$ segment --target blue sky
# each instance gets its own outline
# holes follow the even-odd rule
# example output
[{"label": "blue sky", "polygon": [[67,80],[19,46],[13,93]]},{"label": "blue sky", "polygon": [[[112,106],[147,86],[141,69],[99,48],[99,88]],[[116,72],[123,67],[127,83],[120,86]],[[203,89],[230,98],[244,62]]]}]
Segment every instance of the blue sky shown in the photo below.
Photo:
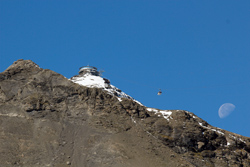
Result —
[{"label": "blue sky", "polygon": [[[162,109],[183,109],[192,112],[214,126],[246,136],[250,137],[250,90],[250,46],[250,1],[246,0],[239,1],[231,0],[218,1],[214,0],[205,1],[151,0],[124,0],[114,1],[92,0],[76,1],[55,0],[51,1],[47,0],[26,1],[12,0],[0,0],[0,68],[1,72],[18,59],[31,59],[41,67],[53,70],[69,78],[77,74],[79,66],[90,65],[106,71],[102,74],[111,81],[111,83],[147,106]],[[225,103],[231,103],[236,106],[235,110],[228,116],[222,119],[218,115],[218,108]],[[159,88],[164,92],[160,97],[156,95]]]}]

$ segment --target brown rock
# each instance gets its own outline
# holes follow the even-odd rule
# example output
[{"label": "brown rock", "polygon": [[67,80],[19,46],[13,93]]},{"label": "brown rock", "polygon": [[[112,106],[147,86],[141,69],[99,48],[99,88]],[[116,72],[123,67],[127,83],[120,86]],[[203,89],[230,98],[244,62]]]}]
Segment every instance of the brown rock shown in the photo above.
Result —
[{"label": "brown rock", "polygon": [[[32,61],[28,60],[18,60],[6,70],[0,74],[0,162],[3,167],[32,166],[40,167],[49,166],[61,167],[70,165],[76,167],[88,166],[95,167],[148,167],[155,166],[160,167],[173,166],[229,166],[250,166],[249,159],[250,149],[249,145],[250,139],[233,133],[222,130],[224,135],[215,128],[193,114],[193,113],[182,110],[172,110],[171,118],[168,120],[152,112],[147,111],[146,107],[142,106],[130,99],[123,98],[121,103],[117,98],[98,88],[88,88],[74,83],[57,73],[49,70],[42,69]],[[232,147],[227,145],[227,141],[234,143]]]}]

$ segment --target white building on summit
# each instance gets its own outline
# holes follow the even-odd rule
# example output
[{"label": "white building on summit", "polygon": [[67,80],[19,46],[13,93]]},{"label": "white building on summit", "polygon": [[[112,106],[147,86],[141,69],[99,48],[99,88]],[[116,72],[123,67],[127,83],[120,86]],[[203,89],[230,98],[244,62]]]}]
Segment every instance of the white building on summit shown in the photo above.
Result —
[{"label": "white building on summit", "polygon": [[79,75],[91,74],[92,75],[97,76],[101,76],[101,72],[97,71],[97,68],[92,66],[82,66],[84,67],[80,67],[79,70]]},{"label": "white building on summit", "polygon": [[120,98],[124,98],[131,99],[141,105],[143,105],[142,104],[134,99],[130,96],[123,92],[121,90],[114,86],[109,83],[111,82],[107,79],[102,77],[102,71],[98,71],[96,67],[90,66],[84,66],[79,68],[79,75],[73,76],[75,77],[70,78],[71,81],[80,85],[91,88],[100,88],[108,92],[108,94],[112,95],[118,98],[119,101],[123,100]]}]

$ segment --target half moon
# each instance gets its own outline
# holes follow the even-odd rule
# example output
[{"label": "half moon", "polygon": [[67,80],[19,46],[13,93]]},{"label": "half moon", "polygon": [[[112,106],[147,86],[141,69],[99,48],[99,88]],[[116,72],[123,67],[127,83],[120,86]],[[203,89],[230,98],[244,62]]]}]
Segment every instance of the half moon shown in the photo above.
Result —
[{"label": "half moon", "polygon": [[218,111],[219,116],[220,118],[224,118],[231,114],[234,110],[235,109],[235,105],[230,103],[225,103],[221,105]]}]

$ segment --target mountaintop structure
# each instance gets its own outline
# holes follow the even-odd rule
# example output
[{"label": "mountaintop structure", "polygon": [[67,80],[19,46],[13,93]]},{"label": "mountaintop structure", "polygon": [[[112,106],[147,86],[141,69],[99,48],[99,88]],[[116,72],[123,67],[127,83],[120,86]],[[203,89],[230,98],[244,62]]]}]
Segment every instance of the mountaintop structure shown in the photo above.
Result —
[{"label": "mountaintop structure", "polygon": [[100,76],[101,74],[98,70],[97,72],[97,68],[92,66],[82,66],[84,67],[80,67],[79,70],[79,75],[89,74],[97,76]]}]

